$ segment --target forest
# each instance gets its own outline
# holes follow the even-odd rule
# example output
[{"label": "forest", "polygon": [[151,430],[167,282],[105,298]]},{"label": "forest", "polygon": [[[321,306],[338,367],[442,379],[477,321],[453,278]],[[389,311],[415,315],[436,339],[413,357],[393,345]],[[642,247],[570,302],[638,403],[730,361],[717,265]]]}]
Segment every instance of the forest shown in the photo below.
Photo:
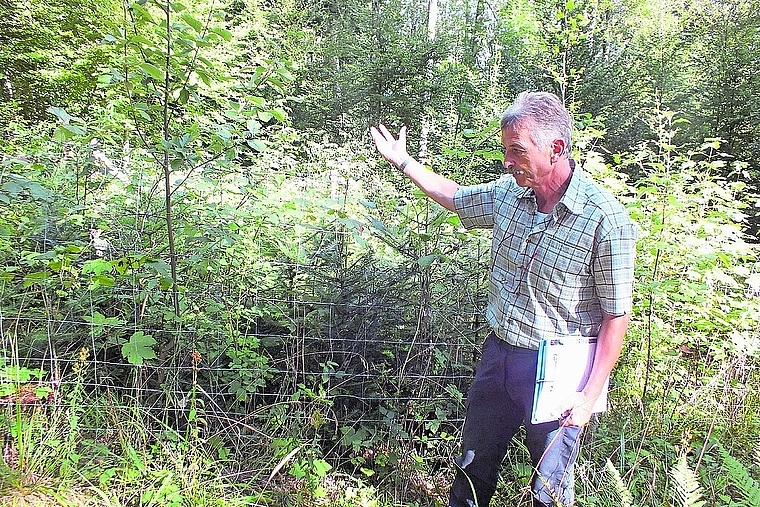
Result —
[{"label": "forest", "polygon": [[[488,327],[484,317],[490,262],[490,232],[465,230],[457,216],[431,202],[374,150],[369,128],[382,122],[395,132],[407,125],[410,152],[434,170],[464,185],[500,178],[503,158],[498,123],[503,110],[524,89],[557,93],[574,117],[573,159],[623,203],[639,229],[632,320],[610,382],[609,411],[596,415],[585,430],[575,471],[577,507],[760,507],[760,42],[760,0],[82,0],[0,1],[0,506],[445,506],[459,447],[467,393]],[[531,506],[527,483],[532,471],[527,449],[519,442],[507,453],[493,506]]]}]

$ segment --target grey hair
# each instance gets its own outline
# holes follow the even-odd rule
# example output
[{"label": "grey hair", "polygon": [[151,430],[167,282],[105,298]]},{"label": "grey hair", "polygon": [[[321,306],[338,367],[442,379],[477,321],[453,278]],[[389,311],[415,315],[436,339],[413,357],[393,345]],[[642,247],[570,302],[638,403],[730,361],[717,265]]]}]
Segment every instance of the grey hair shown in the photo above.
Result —
[{"label": "grey hair", "polygon": [[534,92],[526,91],[519,94],[512,105],[503,113],[500,124],[502,129],[522,123],[528,128],[531,140],[541,149],[546,149],[555,139],[562,139],[565,143],[565,148],[562,155],[570,154],[571,146],[572,118],[557,95],[546,92]]}]

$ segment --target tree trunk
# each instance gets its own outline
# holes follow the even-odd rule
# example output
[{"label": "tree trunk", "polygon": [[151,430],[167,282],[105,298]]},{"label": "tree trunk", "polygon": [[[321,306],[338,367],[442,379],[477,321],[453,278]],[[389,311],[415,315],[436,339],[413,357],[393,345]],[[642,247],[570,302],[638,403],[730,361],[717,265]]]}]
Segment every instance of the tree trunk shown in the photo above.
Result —
[{"label": "tree trunk", "polygon": [[[420,137],[418,157],[421,163],[425,163],[428,156],[428,143],[431,126],[431,116],[427,114],[427,111],[430,99],[430,93],[427,88],[424,93],[422,109],[420,120]],[[428,41],[431,42],[435,41],[438,13],[438,4],[437,0],[429,0],[428,7],[428,23],[427,27]],[[426,84],[432,80],[433,68],[433,63],[431,59],[427,61],[425,74],[426,78]]]}]

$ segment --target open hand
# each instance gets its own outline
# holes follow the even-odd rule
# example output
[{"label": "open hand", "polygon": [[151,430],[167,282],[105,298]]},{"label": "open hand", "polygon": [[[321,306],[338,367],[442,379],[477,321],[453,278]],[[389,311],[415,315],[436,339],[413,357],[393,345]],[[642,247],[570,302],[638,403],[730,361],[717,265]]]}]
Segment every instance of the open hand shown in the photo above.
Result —
[{"label": "open hand", "polygon": [[387,161],[396,166],[398,166],[409,157],[406,146],[406,126],[401,127],[399,134],[398,139],[382,124],[377,127],[371,127],[370,131],[377,150]]}]

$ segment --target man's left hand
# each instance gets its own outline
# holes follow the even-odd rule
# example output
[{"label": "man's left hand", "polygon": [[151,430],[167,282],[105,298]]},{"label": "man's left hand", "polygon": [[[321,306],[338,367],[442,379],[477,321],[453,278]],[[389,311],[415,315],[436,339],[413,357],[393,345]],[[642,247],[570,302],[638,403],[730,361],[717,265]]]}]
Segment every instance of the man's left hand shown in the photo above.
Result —
[{"label": "man's left hand", "polygon": [[560,421],[562,426],[585,426],[590,420],[594,403],[593,400],[588,399],[583,392],[577,392],[567,398],[560,404],[558,412],[561,414]]}]

